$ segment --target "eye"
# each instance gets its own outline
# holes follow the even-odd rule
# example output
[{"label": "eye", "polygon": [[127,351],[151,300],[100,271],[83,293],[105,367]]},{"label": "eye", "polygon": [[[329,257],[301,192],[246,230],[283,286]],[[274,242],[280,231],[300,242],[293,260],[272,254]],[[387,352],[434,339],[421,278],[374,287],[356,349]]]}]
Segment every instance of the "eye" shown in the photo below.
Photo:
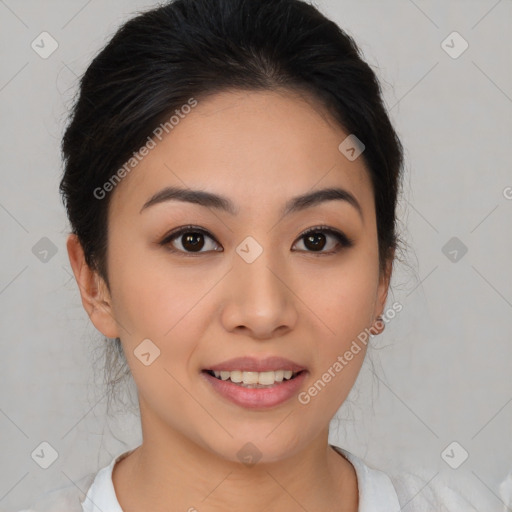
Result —
[{"label": "eye", "polygon": [[[166,236],[159,245],[166,246],[171,252],[182,253],[185,255],[193,255],[194,253],[209,252],[208,243],[205,242],[205,238],[217,243],[214,238],[209,235],[205,230],[195,226],[185,226],[175,230]],[[176,241],[178,248],[172,247]],[[207,248],[205,251],[201,251],[205,247]],[[213,249],[214,251],[221,252],[216,249]]]},{"label": "eye", "polygon": [[[216,249],[215,246],[219,246],[217,241],[203,229],[196,226],[189,225],[177,229],[167,235],[159,244],[166,247],[169,251],[187,256],[213,251],[218,252],[223,252],[222,249]],[[348,248],[354,246],[354,241],[349,238],[341,232],[327,226],[317,226],[309,229],[301,235],[299,240],[304,239],[303,243],[306,248],[306,252],[318,253],[318,255],[326,255],[338,253],[340,249],[335,247],[341,247]],[[323,250],[328,244],[329,236],[331,239],[331,250]],[[213,242],[213,248],[209,248],[205,238]]]},{"label": "eye", "polygon": [[309,229],[301,235],[300,240],[304,239],[304,245],[308,250],[305,252],[310,252],[329,255],[339,252],[339,249],[323,251],[327,244],[329,245],[327,241],[329,236],[335,240],[334,246],[336,249],[336,245],[346,248],[352,247],[354,245],[354,241],[341,232],[327,226],[317,226]]}]

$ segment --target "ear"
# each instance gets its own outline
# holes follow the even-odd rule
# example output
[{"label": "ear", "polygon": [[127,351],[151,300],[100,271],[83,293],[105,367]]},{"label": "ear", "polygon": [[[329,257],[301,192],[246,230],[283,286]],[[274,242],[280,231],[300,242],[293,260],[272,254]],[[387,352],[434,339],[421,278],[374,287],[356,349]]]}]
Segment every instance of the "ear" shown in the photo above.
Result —
[{"label": "ear", "polygon": [[81,296],[83,306],[95,327],[105,336],[111,338],[119,337],[119,330],[113,314],[112,304],[110,295],[107,285],[97,272],[90,269],[85,260],[83,249],[76,235],[71,233],[67,240],[67,249],[70,262]]},{"label": "ear", "polygon": [[388,294],[391,279],[395,250],[393,249],[391,254],[386,263],[386,266],[379,279],[379,283],[377,293],[377,297],[374,314],[376,318],[377,317],[383,314]]},{"label": "ear", "polygon": [[384,321],[379,318],[384,312],[386,302],[391,278],[393,260],[394,258],[394,249],[392,255],[387,261],[384,271],[380,274],[379,282],[373,315],[372,324],[369,330],[372,335],[378,335],[384,330],[385,326]]}]

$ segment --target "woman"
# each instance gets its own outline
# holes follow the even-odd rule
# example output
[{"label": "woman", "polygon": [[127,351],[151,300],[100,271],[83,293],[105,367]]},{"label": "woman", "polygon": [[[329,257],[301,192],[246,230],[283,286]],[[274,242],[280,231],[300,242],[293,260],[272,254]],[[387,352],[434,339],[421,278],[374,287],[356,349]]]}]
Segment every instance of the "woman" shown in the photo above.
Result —
[{"label": "woman", "polygon": [[[311,6],[299,0],[176,0],[133,18],[123,26],[87,68],[62,146],[66,168],[60,187],[72,228],[67,248],[84,307],[95,327],[124,354],[137,387],[143,437],[141,446],[117,456],[107,467],[50,496],[52,510],[153,511],[370,511],[443,510],[439,492],[409,475],[395,478],[369,466],[353,454],[328,442],[329,423],[355,383],[372,335],[379,334],[400,304],[386,305],[394,258],[400,246],[395,224],[402,169],[402,147],[383,106],[379,83],[351,38]],[[450,503],[459,507],[462,498],[453,493]]]}]

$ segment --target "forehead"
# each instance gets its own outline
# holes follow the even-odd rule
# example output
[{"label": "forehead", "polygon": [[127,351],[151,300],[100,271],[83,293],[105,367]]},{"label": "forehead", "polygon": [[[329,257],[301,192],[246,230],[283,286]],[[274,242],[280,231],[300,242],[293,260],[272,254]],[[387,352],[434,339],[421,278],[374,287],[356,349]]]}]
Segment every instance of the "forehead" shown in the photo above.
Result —
[{"label": "forehead", "polygon": [[290,92],[225,91],[199,101],[189,113],[175,118],[174,127],[159,140],[154,138],[156,144],[115,189],[111,209],[117,211],[130,209],[138,212],[150,196],[167,186],[178,186],[182,188],[199,188],[231,197],[242,211],[280,208],[286,198],[306,193],[318,188],[341,187],[355,195],[364,210],[373,208],[373,194],[367,170],[361,157],[351,162],[338,148],[349,134],[326,113],[322,105],[310,98]]}]

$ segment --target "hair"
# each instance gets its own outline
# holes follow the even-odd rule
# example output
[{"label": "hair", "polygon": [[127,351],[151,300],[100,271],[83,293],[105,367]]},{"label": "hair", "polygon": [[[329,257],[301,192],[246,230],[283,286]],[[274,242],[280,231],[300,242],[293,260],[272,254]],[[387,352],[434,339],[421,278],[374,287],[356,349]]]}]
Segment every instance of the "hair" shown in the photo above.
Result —
[{"label": "hair", "polygon": [[[222,91],[284,91],[304,93],[315,100],[348,134],[353,134],[366,145],[362,154],[374,191],[380,267],[382,272],[402,243],[397,233],[396,211],[403,165],[403,148],[384,107],[379,81],[350,36],[313,6],[301,0],[175,0],[137,15],[124,23],[92,61],[80,80],[79,88],[62,141],[64,169],[60,190],[70,223],[82,246],[87,264],[101,276],[109,289],[107,261],[108,232],[107,225],[110,193],[100,200],[94,195],[137,150],[142,147],[157,126],[173,112],[194,98],[199,101]],[[129,373],[120,340],[116,338],[113,343],[107,343],[107,370],[116,373],[110,384],[120,382],[120,375]]]}]

